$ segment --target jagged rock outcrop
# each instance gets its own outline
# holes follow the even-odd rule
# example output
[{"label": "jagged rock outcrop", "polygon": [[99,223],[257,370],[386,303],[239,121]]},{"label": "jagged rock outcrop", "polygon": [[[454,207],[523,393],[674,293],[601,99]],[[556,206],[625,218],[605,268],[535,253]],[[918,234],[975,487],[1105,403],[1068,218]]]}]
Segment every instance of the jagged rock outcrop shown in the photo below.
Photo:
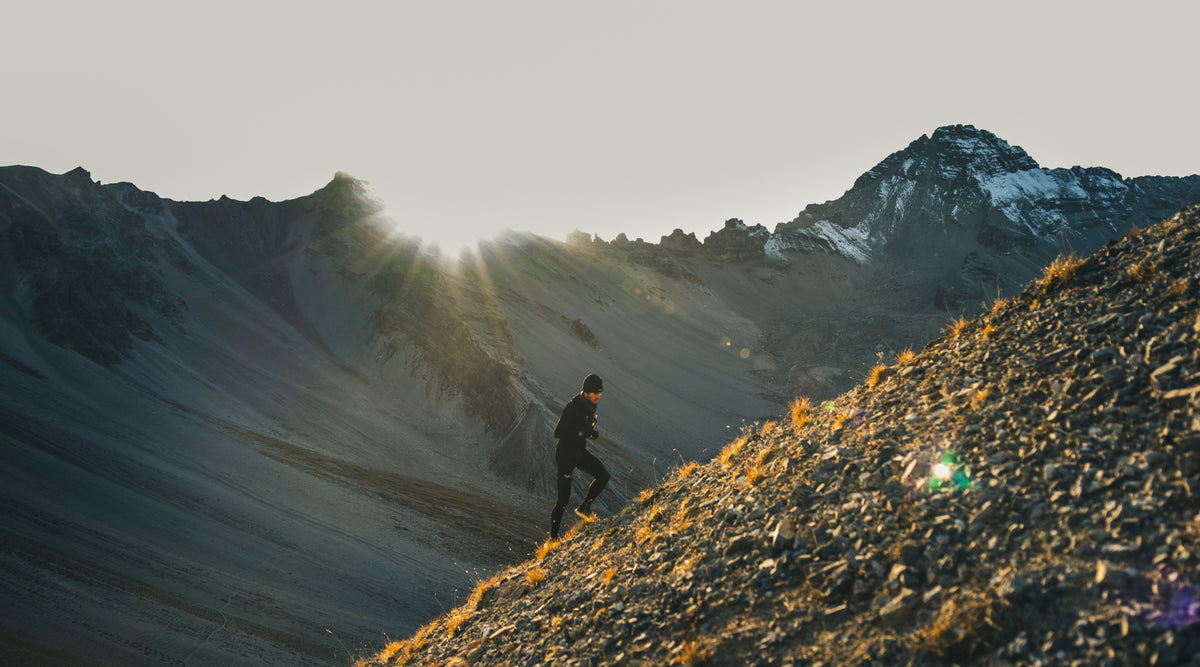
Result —
[{"label": "jagged rock outcrop", "polygon": [[681,229],[675,229],[671,235],[662,237],[659,244],[662,248],[685,253],[691,253],[698,252],[703,250],[703,246],[694,233],[689,233],[685,234]]},{"label": "jagged rock outcrop", "polygon": [[1200,208],[1191,208],[1166,222],[1107,245],[1086,260],[1062,258],[1019,294],[972,321],[959,320],[921,351],[878,366],[862,386],[820,406],[797,401],[781,420],[751,425],[710,464],[687,464],[614,517],[580,522],[563,542],[547,542],[531,561],[482,581],[465,604],[360,665],[643,664],[778,665],[1198,664],[1200,649],[1197,507],[1200,471]]},{"label": "jagged rock outcrop", "polygon": [[111,366],[129,352],[135,339],[153,340],[157,337],[148,319],[157,316],[175,322],[184,304],[163,285],[163,273],[155,264],[189,270],[191,264],[177,248],[148,230],[142,217],[123,208],[110,190],[100,188],[81,167],[59,177],[35,168],[5,167],[4,178],[13,180],[17,188],[0,185],[0,285],[24,285],[21,307],[27,311],[22,318],[35,324],[49,342],[76,351],[100,365]]},{"label": "jagged rock outcrop", "polygon": [[703,244],[705,251],[720,262],[743,262],[761,259],[764,255],[764,247],[770,235],[767,229],[761,225],[748,226],[739,219],[728,219],[721,230],[714,231],[706,237]]}]

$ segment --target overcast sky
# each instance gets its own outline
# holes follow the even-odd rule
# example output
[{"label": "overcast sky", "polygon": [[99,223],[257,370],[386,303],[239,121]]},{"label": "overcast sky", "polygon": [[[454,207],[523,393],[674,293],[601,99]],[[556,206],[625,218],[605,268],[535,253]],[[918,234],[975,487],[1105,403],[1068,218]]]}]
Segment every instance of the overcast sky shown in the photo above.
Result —
[{"label": "overcast sky", "polygon": [[731,216],[772,228],[810,204],[837,198],[878,161],[942,124],[971,123],[1022,147],[1044,167],[1106,166],[1126,176],[1200,174],[1198,2],[1060,1],[954,2],[538,1],[320,2],[110,0],[20,3],[0,25],[0,164],[27,164],[58,173],[83,165],[100,182],[126,181],[175,200],[293,198],[312,193],[342,170],[369,182],[403,231],[450,246],[510,229],[562,239],[574,228],[612,238],[619,232],[653,241],[679,227],[703,238]]}]

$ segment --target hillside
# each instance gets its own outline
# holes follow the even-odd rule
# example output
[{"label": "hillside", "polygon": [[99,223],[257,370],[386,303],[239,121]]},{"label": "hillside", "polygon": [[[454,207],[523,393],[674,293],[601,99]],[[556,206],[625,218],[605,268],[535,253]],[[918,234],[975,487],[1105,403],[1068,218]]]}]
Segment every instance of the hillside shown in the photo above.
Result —
[{"label": "hillside", "polygon": [[797,401],[786,416],[747,428],[711,463],[686,465],[612,517],[578,524],[564,541],[544,544],[532,560],[482,581],[466,603],[360,665],[658,664],[767,665],[944,664],[1198,664],[1200,652],[1197,563],[1200,528],[1200,208],[1190,208],[1165,222],[1106,245],[1085,260],[1062,257],[1024,290],[972,320],[957,320],[919,353],[902,352],[853,390],[822,404]]}]

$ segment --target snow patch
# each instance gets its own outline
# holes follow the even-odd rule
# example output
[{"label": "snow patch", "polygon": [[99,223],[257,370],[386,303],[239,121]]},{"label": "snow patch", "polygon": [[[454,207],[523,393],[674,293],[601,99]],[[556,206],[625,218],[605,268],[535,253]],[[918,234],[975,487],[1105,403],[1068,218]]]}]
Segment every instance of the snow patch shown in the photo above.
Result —
[{"label": "snow patch", "polygon": [[1075,180],[1067,181],[1060,180],[1044,169],[1031,169],[1022,171],[981,178],[980,185],[990,198],[992,203],[998,207],[1002,207],[1006,204],[1021,200],[1035,202],[1049,200],[1076,199],[1082,200],[1088,198],[1088,192]]},{"label": "snow patch", "polygon": [[795,249],[795,244],[785,239],[783,234],[770,234],[764,245],[764,254],[769,258],[784,262],[789,262],[789,252]]},{"label": "snow patch", "polygon": [[835,252],[864,265],[870,260],[871,248],[868,237],[869,229],[867,225],[861,225],[850,228],[843,228],[827,220],[820,220],[806,231],[810,234],[825,241]]}]

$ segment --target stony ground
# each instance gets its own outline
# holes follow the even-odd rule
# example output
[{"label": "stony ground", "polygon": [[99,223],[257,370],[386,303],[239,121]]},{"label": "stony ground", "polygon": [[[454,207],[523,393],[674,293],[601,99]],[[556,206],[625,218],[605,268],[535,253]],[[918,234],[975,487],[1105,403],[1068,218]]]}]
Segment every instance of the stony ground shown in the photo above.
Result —
[{"label": "stony ground", "polygon": [[1083,260],[1063,257],[1026,290],[972,321],[959,321],[918,353],[903,352],[877,367],[860,387],[824,405],[798,401],[778,420],[748,428],[714,461],[683,466],[616,516],[577,524],[565,540],[545,544],[534,559],[480,583],[468,601],[414,635],[360,661],[361,665],[856,665],[993,664],[1032,665],[1200,665],[1200,207],[1132,234]]}]

